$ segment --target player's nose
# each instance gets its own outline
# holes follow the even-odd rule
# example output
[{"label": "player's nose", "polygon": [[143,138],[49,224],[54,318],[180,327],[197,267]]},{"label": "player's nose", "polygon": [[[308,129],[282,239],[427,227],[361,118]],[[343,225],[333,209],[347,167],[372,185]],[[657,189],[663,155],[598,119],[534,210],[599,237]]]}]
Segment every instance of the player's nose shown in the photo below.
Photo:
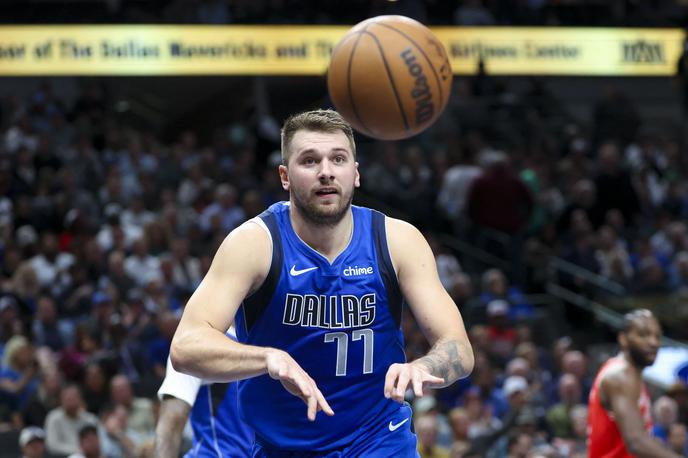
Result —
[{"label": "player's nose", "polygon": [[330,180],[334,178],[332,165],[329,160],[324,159],[326,160],[322,160],[320,164],[319,177],[322,180]]}]

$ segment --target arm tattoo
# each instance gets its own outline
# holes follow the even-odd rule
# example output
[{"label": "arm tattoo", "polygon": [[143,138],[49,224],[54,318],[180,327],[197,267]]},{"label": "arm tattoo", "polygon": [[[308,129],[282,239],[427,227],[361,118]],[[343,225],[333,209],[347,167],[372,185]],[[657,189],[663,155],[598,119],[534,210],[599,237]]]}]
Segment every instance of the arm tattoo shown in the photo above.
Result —
[{"label": "arm tattoo", "polygon": [[444,379],[446,385],[449,385],[458,379],[469,375],[464,362],[466,350],[465,346],[455,340],[448,341],[440,341],[436,343],[428,353],[428,354],[416,360],[428,367],[432,375],[439,377]]}]

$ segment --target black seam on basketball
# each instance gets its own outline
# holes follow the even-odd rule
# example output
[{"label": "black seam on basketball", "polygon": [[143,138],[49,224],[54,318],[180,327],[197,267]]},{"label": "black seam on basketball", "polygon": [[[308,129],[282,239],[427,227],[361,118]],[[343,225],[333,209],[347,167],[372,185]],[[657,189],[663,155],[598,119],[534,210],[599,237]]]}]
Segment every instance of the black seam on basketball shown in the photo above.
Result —
[{"label": "black seam on basketball", "polygon": [[347,68],[347,81],[348,89],[347,91],[352,110],[359,123],[359,127],[360,127],[368,133],[373,135],[373,132],[365,125],[360,116],[356,107],[353,96],[352,91],[351,77],[352,63],[353,58],[355,51],[362,36],[365,31],[366,27],[359,34],[352,48],[349,58]]},{"label": "black seam on basketball", "polygon": [[422,47],[419,46],[417,42],[404,32],[390,25],[383,23],[376,23],[376,25],[383,26],[388,28],[400,34],[411,42],[418,50],[421,53],[428,63],[430,68],[432,71],[437,83],[439,92],[439,99],[441,103],[443,101],[442,88],[441,82],[437,72],[434,67],[434,66]]},{"label": "black seam on basketball", "polygon": [[363,33],[370,35],[374,39],[379,51],[393,91],[399,110],[401,114],[405,129],[407,132],[410,128],[409,125],[404,108],[402,103],[391,71],[389,65],[385,56],[383,47],[382,47],[378,38],[371,32],[364,31]]}]

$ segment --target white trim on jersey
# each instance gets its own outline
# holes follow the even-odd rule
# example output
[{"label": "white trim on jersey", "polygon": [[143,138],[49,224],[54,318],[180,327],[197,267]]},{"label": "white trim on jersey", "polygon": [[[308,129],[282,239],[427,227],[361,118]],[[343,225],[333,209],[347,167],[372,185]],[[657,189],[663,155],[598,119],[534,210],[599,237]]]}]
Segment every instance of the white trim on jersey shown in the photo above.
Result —
[{"label": "white trim on jersey", "polygon": [[209,416],[212,435],[213,441],[213,448],[217,454],[218,458],[222,458],[222,454],[219,447],[215,422],[215,413],[213,409],[213,401],[209,386],[203,387],[208,390],[208,394],[207,398],[208,400]]}]

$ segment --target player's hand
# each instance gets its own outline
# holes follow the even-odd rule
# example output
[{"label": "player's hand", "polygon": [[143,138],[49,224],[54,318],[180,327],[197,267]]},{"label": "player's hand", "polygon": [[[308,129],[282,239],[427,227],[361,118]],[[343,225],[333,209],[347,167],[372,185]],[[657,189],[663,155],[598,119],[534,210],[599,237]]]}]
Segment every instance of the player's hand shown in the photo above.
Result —
[{"label": "player's hand", "polygon": [[281,382],[285,389],[290,393],[302,399],[308,405],[307,416],[310,421],[314,421],[316,417],[317,412],[321,410],[331,417],[334,413],[314,381],[289,354],[280,350],[275,350],[268,353],[266,358],[267,368],[270,377]]},{"label": "player's hand", "polygon": [[444,385],[444,379],[432,375],[427,367],[418,363],[413,362],[404,364],[392,364],[388,369],[385,380],[384,392],[385,398],[391,398],[403,404],[404,400],[404,396],[409,384],[411,384],[415,395],[419,397],[423,396],[425,387],[427,388]]}]

